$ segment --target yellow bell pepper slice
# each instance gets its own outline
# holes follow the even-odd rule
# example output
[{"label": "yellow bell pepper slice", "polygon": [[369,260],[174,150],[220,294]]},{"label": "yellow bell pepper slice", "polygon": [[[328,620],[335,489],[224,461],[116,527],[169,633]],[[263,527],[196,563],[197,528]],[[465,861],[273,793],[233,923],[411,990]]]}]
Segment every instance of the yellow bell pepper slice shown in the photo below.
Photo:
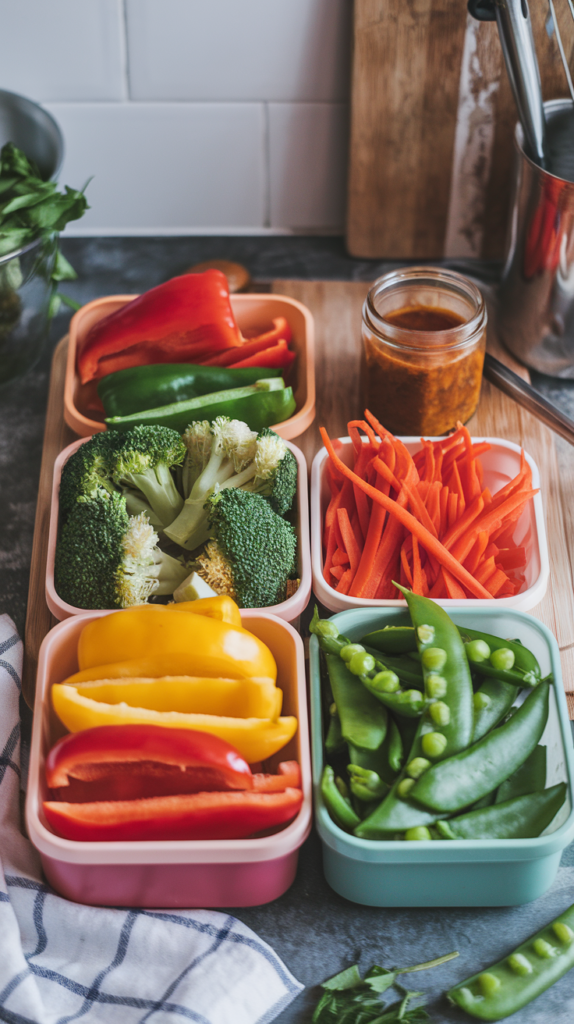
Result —
[{"label": "yellow bell pepper slice", "polygon": [[[96,618],[84,627],[78,643],[78,661],[80,670],[114,662],[158,656],[172,656],[187,657],[187,668],[178,670],[166,665],[161,674],[184,674],[228,678],[269,677],[276,681],[277,669],[272,653],[264,643],[246,630],[207,616],[184,612],[174,613],[164,606],[142,605]],[[147,671],[136,675],[154,675]]]},{"label": "yellow bell pepper slice", "polygon": [[207,732],[218,736],[234,746],[250,764],[265,760],[284,747],[295,734],[298,720],[294,717],[280,717],[277,721],[255,718],[239,718],[200,714],[185,714],[177,711],[163,712],[145,708],[132,707],[125,703],[109,704],[91,699],[80,694],[76,688],[63,684],[54,684],[51,691],[54,709],[62,722],[72,733],[101,725],[150,723],[170,728],[188,728]]},{"label": "yellow bell pepper slice", "polygon": [[233,599],[227,595],[198,599],[194,601],[176,602],[166,605],[167,609],[171,611],[185,611],[213,618],[241,628],[242,624],[239,608]]},{"label": "yellow bell pepper slice", "polygon": [[282,692],[271,679],[223,679],[182,676],[165,676],[156,678],[130,678],[118,680],[103,677],[94,681],[73,683],[71,679],[64,680],[62,685],[73,686],[77,693],[92,700],[112,705],[125,703],[131,707],[148,709],[159,712],[217,715],[238,718],[258,718],[276,720],[280,714],[282,702]]}]

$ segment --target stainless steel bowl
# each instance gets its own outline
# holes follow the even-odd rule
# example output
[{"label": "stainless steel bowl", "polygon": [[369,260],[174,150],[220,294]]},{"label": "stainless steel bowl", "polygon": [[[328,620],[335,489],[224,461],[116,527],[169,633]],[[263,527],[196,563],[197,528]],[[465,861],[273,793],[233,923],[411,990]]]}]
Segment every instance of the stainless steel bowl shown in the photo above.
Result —
[{"label": "stainless steel bowl", "polygon": [[60,128],[52,116],[38,104],[20,95],[4,90],[0,90],[0,149],[6,142],[10,141],[25,153],[28,158],[36,163],[42,177],[46,180],[56,178],[61,168],[64,154],[64,142]]}]

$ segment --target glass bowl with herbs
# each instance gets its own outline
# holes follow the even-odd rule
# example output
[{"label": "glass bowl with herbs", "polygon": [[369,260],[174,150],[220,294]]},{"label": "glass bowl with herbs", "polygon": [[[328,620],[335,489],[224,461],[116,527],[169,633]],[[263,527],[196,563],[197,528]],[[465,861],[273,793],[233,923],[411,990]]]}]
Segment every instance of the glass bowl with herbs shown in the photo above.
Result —
[{"label": "glass bowl with herbs", "polygon": [[59,281],[76,278],[75,272],[60,251],[58,241],[59,233],[69,221],[80,218],[87,208],[84,192],[68,188],[60,193],[56,182],[43,180],[36,165],[9,141],[0,150],[0,388],[32,367],[39,358],[48,333],[50,319],[62,300],[77,309],[76,303],[58,293]]}]

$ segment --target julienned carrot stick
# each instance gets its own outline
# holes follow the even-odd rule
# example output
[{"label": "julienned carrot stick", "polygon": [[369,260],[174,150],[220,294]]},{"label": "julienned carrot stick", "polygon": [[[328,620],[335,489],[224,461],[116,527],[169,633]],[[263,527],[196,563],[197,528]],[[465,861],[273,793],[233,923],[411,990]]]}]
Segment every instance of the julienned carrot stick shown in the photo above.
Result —
[{"label": "julienned carrot stick", "polygon": [[438,561],[450,571],[455,578],[477,597],[486,598],[490,597],[489,592],[471,576],[468,572],[418,520],[396,502],[359,478],[339,459],[324,428],[320,427],[320,431],[323,441],[331,459],[340,471],[360,487],[366,494],[392,514],[412,533],[428,552],[434,554]]},{"label": "julienned carrot stick", "polygon": [[348,514],[346,509],[338,509],[337,514],[338,525],[345,549],[349,557],[350,568],[354,575],[360,559],[360,548],[350,522]]}]

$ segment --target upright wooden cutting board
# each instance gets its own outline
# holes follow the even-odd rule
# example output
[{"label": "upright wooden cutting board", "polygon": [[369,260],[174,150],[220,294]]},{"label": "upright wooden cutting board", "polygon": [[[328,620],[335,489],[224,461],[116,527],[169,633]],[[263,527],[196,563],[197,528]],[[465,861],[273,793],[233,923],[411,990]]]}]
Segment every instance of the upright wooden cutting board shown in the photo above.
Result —
[{"label": "upright wooden cutting board", "polygon": [[[446,256],[502,257],[505,240],[512,174],[513,132],[517,116],[503,62],[496,24],[472,20],[462,0],[355,0],[347,229],[347,246],[352,255],[369,258],[407,258],[428,259]],[[544,25],[549,11],[545,0],[530,0],[530,8],[545,100],[568,94],[555,36],[550,39]],[[555,1],[566,52],[571,53],[574,40],[574,25],[563,0]]]}]

